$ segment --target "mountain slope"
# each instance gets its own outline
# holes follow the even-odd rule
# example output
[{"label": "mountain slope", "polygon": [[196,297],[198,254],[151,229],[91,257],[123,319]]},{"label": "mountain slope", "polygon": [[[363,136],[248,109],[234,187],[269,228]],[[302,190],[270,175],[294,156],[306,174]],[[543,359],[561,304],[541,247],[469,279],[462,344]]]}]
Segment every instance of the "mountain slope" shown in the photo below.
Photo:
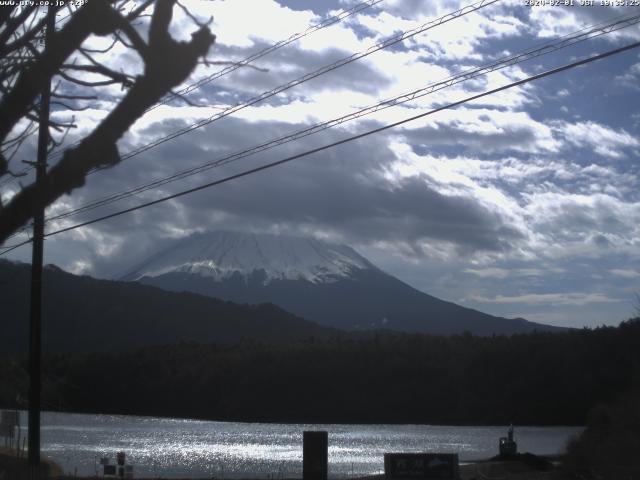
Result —
[{"label": "mountain slope", "polygon": [[[99,280],[84,276],[75,276],[52,266],[47,266],[44,271],[43,288],[43,340],[45,352],[81,352],[121,350],[153,345],[173,344],[183,341],[234,343],[241,339],[280,340],[334,336],[337,332],[301,319],[271,304],[253,306],[236,304],[191,293],[174,293],[149,286],[126,282]],[[26,351],[29,313],[29,265],[0,261],[0,302],[2,314],[0,351],[6,355]]]},{"label": "mountain slope", "polygon": [[123,278],[174,291],[189,291],[237,302],[252,303],[271,302],[303,318],[325,325],[346,330],[388,329],[401,331],[436,334],[453,334],[465,331],[480,335],[524,333],[534,330],[555,330],[556,328],[519,319],[508,319],[496,317],[442,300],[419,291],[379,269],[349,247],[307,239],[226,232],[216,232],[192,236],[145,260]]}]

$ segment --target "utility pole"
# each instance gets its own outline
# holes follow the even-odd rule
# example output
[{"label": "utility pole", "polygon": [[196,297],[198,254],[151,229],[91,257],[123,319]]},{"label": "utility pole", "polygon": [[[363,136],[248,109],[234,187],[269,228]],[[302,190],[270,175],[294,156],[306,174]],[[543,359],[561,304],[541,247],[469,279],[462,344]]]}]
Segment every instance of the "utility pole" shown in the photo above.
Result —
[{"label": "utility pole", "polygon": [[[36,184],[40,194],[38,210],[34,216],[31,280],[30,328],[29,349],[29,375],[30,379],[28,405],[28,463],[30,480],[40,480],[41,476],[40,461],[40,433],[42,350],[41,332],[42,328],[42,281],[43,259],[44,229],[44,205],[42,190],[47,167],[47,156],[49,140],[49,127],[51,84],[51,77],[42,79],[39,113],[38,145],[36,167]],[[48,6],[45,36],[45,48],[51,48],[51,40],[55,26],[56,7]]]}]

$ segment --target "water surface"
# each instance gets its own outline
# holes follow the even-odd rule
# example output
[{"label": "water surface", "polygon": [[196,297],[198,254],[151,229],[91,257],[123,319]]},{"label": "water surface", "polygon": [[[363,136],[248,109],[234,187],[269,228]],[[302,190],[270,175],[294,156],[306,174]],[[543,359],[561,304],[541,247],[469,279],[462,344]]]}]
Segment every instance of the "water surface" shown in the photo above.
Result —
[{"label": "water surface", "polygon": [[[55,460],[66,472],[81,475],[95,475],[99,458],[106,456],[114,458],[117,451],[126,451],[128,463],[134,464],[135,476],[171,478],[269,478],[302,477],[302,431],[307,430],[325,430],[329,432],[329,476],[335,478],[382,472],[384,452],[447,452],[458,453],[462,462],[496,456],[498,437],[506,435],[506,427],[475,427],[408,425],[356,425],[266,424],[204,421],[148,417],[75,414],[44,412],[42,418],[42,453]],[[516,427],[515,431],[519,449],[537,454],[556,454],[562,452],[568,439],[582,429],[574,427]],[[21,419],[27,420],[24,411]]]}]

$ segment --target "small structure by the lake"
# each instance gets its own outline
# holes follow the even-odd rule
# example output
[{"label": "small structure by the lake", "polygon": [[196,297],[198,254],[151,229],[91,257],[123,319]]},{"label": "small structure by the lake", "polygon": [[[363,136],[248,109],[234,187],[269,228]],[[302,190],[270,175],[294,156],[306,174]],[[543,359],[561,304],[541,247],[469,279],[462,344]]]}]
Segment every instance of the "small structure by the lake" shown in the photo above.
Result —
[{"label": "small structure by the lake", "polygon": [[514,429],[513,425],[510,425],[507,437],[501,437],[499,440],[499,453],[501,457],[506,457],[513,456],[517,454],[517,444],[514,439]]}]

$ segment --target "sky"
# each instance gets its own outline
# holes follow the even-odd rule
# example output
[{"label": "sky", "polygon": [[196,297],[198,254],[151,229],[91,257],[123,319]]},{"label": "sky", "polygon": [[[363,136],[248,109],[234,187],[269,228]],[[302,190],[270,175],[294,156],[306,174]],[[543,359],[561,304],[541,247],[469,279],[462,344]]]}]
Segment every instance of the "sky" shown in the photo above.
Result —
[{"label": "sky", "polygon": [[[121,217],[52,237],[45,242],[45,260],[71,272],[106,278],[118,277],[132,264],[178,238],[209,230],[235,230],[305,236],[347,244],[387,272],[431,295],[495,315],[571,327],[614,325],[637,314],[640,285],[640,48],[584,66],[521,85],[283,165]],[[49,216],[120,191],[161,178],[415,90],[622,15],[640,14],[640,7],[567,6],[527,6],[524,0],[500,0],[343,66],[90,176],[85,186],[60,199],[46,211]],[[349,56],[471,4],[460,0],[383,0],[361,12],[308,35],[261,58],[190,93],[187,102],[176,99],[146,113],[118,145],[122,154]],[[640,29],[635,25],[481,76],[278,147],[158,188],[103,208],[49,224],[50,231],[186,189],[395,122],[574,61],[640,40]],[[351,0],[193,0],[181,2],[200,20],[214,19],[210,26],[217,39],[207,58],[213,63],[197,67],[185,86],[226,67],[224,62],[237,62],[359,3]],[[85,111],[73,113],[55,106],[54,118],[76,117],[77,128],[70,132],[67,144],[80,139],[107,115],[123,93],[119,87],[105,87]],[[105,60],[111,67],[132,73],[141,72],[141,60],[130,50],[118,47]],[[176,6],[171,34],[185,40],[198,26]],[[6,257],[29,262],[30,248],[22,247]],[[7,202],[20,186],[15,182],[2,187],[3,201]],[[107,38],[89,38],[87,47],[105,46]],[[24,146],[24,156],[33,155],[33,142]]]}]

